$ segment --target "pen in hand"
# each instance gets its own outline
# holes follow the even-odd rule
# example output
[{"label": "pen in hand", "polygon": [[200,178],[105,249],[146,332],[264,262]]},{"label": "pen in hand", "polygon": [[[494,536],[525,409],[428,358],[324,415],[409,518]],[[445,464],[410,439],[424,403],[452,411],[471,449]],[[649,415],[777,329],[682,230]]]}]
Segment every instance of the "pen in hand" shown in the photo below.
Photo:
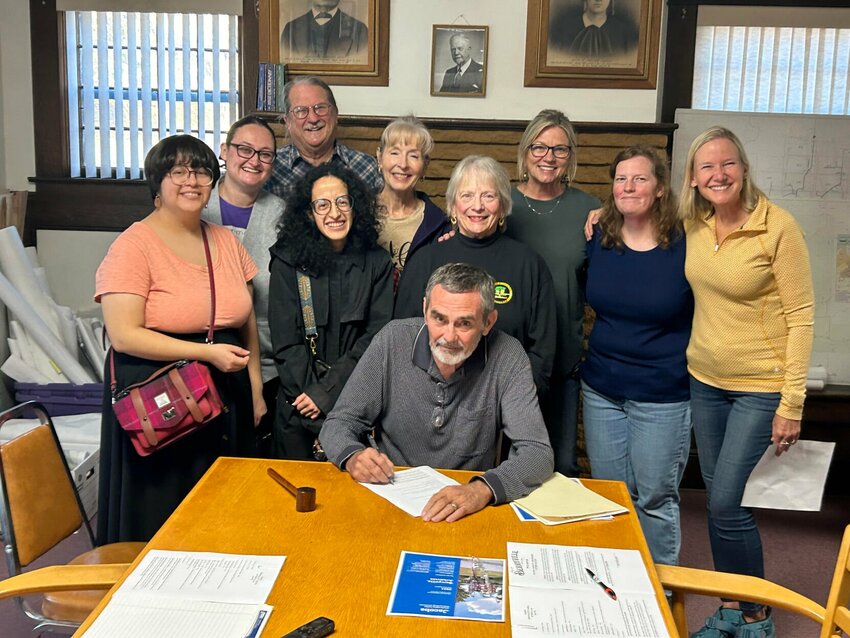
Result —
[{"label": "pen in hand", "polygon": [[600,580],[593,571],[588,568],[584,568],[593,582],[600,586],[604,591],[611,599],[615,601],[617,600],[617,596],[613,589]]},{"label": "pen in hand", "polygon": [[[370,446],[373,449],[377,452],[380,453],[379,449],[374,436],[371,431],[367,433],[367,439]],[[389,475],[388,478],[389,483],[392,484],[394,483],[394,479],[393,475]]]}]

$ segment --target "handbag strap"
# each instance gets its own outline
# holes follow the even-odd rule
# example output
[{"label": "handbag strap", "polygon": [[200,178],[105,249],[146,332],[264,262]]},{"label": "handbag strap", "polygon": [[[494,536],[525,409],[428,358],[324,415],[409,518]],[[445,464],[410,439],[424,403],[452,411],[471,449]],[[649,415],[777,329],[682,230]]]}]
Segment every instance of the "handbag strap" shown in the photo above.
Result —
[{"label": "handbag strap", "polygon": [[[201,221],[201,231],[204,247],[206,264],[208,271],[210,285],[211,311],[208,331],[207,332],[206,343],[210,344],[214,343],[214,329],[216,306],[216,301],[215,286],[213,268],[209,243],[206,232],[206,221]],[[110,389],[113,402],[117,393],[117,382],[115,378],[114,349],[110,346],[109,352],[110,364]],[[155,372],[146,381],[135,385],[141,385],[162,372],[163,367]],[[309,279],[308,281],[308,291],[309,289]],[[106,334],[106,330],[104,330],[104,335]]]},{"label": "handbag strap", "polygon": [[310,348],[311,354],[314,358],[317,354],[317,339],[318,335],[317,331],[313,306],[311,284],[310,277],[305,273],[300,271],[296,273],[299,293],[299,298],[304,326],[306,340]]}]

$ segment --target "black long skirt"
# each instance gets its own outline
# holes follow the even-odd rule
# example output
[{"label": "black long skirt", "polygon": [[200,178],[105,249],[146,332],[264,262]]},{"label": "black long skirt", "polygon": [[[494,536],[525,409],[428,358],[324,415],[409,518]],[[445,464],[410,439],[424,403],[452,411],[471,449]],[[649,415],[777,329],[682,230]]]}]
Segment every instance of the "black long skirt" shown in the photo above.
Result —
[{"label": "black long skirt", "polygon": [[[232,373],[223,373],[209,365],[214,381],[227,409],[218,417],[196,432],[147,457],[139,456],[115,418],[109,384],[111,378],[109,362],[107,357],[102,412],[97,538],[98,544],[125,541],[148,541],[162,525],[201,477],[219,456],[255,456],[255,442],[253,428],[253,407],[249,376],[246,369]],[[115,352],[115,372],[118,390],[141,381],[168,362],[149,360]],[[239,345],[237,330],[218,330],[215,334],[216,342]],[[170,335],[184,340],[202,342],[206,335]]]}]

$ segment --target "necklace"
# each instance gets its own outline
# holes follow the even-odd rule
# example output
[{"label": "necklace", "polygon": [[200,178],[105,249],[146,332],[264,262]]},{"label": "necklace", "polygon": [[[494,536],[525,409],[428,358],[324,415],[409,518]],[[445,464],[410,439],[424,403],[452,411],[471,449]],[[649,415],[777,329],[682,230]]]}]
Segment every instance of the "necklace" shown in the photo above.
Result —
[{"label": "necklace", "polygon": [[553,205],[547,210],[542,211],[538,211],[531,203],[526,195],[520,191],[523,196],[524,200],[526,204],[533,212],[539,216],[547,215],[552,213],[556,209],[564,194],[566,191],[565,189],[558,197],[555,201]]}]

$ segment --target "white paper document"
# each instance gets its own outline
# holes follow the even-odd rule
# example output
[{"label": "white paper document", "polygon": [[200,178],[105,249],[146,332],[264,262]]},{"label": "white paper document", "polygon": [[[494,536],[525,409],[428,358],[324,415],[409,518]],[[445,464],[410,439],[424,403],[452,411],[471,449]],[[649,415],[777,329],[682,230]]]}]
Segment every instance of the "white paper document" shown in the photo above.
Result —
[{"label": "white paper document", "polygon": [[252,638],[260,635],[272,610],[271,606],[264,604],[285,561],[285,556],[268,556],[152,550],[142,560],[112,597],[109,603],[85,634],[86,638],[104,638],[118,636],[125,638],[162,638],[171,636],[183,638]]},{"label": "white paper document", "polygon": [[750,507],[804,511],[820,511],[827,474],[836,443],[804,440],[799,440],[778,458],[775,454],[776,448],[772,444],[766,451],[750,475],[742,499],[742,506]]},{"label": "white paper document", "polygon": [[[602,548],[508,543],[509,595],[513,638],[530,638],[540,636],[555,636],[575,638],[670,638],[645,566],[638,551]],[[598,578],[596,583],[586,570],[590,570]]]},{"label": "white paper document", "polygon": [[393,482],[388,484],[359,483],[364,487],[387,500],[397,507],[414,517],[419,517],[429,499],[437,492],[444,487],[452,485],[459,485],[456,481],[427,466],[422,466],[395,472]]}]

